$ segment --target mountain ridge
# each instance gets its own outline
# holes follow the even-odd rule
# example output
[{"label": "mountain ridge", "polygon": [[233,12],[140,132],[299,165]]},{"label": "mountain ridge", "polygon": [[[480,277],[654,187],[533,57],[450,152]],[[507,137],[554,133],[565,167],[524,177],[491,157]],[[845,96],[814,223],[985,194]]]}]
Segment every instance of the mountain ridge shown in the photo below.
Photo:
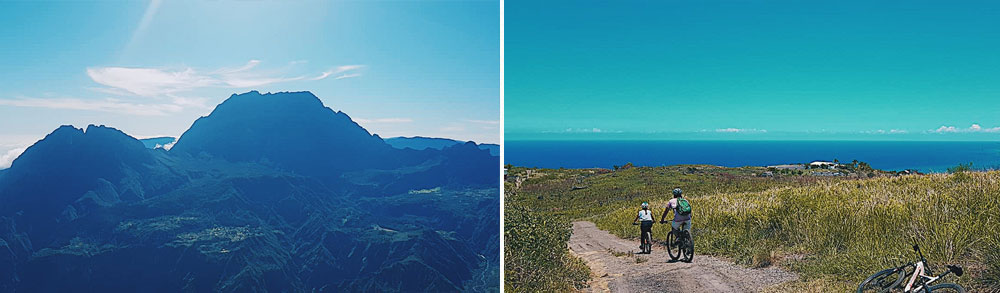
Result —
[{"label": "mountain ridge", "polygon": [[[408,148],[416,150],[435,149],[441,150],[446,147],[473,141],[464,141],[447,138],[416,136],[412,136],[408,137],[404,136],[397,137],[385,138],[384,141],[393,147],[399,149],[404,149]],[[476,143],[478,148],[490,151],[490,154],[494,156],[499,156],[499,144],[480,143]]]}]

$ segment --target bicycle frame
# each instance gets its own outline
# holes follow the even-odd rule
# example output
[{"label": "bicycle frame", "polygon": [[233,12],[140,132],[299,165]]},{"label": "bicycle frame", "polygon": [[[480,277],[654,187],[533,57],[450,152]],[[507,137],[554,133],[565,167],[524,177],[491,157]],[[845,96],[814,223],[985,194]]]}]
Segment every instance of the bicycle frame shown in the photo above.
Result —
[{"label": "bicycle frame", "polygon": [[[640,228],[640,248],[642,248],[648,245],[650,246],[650,250],[651,252],[651,247],[653,243],[652,235],[651,231],[646,233],[642,233]],[[633,225],[640,225],[640,223],[633,222]]]},{"label": "bicycle frame", "polygon": [[683,229],[683,225],[681,228],[675,228],[671,227],[671,233],[675,233],[680,234],[686,232],[687,236],[690,236],[690,231]]},{"label": "bicycle frame", "polygon": [[[950,269],[935,277],[927,274],[934,274],[927,269],[927,261],[920,250],[918,245],[915,244],[913,247],[920,257],[920,261],[914,264],[915,265],[915,269],[907,284],[904,288],[904,292],[916,292],[922,290],[930,284],[942,278],[948,274],[953,272],[953,266],[948,266]],[[961,276],[960,268],[959,267],[957,275]],[[918,284],[917,280],[921,280],[922,281]],[[918,285],[916,288],[913,288],[914,285]]]},{"label": "bicycle frame", "polygon": [[685,238],[690,237],[690,233],[686,230],[682,229],[674,229],[672,226],[671,229],[670,233],[674,234],[677,238],[675,239],[680,240],[681,240]]},{"label": "bicycle frame", "polygon": [[[926,285],[931,283],[941,278],[944,275],[936,276],[929,276],[925,274],[926,270],[925,269],[924,261],[916,262],[916,267],[913,274],[907,284],[904,288],[904,292],[911,292],[923,289]],[[923,282],[918,287],[914,288],[913,287],[918,278],[918,277],[923,279]]]}]

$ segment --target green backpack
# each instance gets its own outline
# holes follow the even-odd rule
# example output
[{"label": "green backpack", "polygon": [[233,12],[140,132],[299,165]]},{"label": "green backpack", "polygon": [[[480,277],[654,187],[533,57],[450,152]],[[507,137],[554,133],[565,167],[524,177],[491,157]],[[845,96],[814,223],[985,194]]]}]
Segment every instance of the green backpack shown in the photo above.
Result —
[{"label": "green backpack", "polygon": [[686,216],[691,214],[691,207],[689,203],[686,199],[682,198],[678,198],[677,205],[677,210],[676,212],[683,216]]}]

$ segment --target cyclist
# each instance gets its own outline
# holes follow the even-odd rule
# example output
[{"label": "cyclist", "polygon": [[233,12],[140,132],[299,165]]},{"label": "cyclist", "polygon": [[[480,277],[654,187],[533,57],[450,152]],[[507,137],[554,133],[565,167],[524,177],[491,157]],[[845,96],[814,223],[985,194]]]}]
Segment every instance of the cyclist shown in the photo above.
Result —
[{"label": "cyclist", "polygon": [[687,200],[683,197],[681,188],[678,187],[673,190],[673,199],[670,200],[665,207],[660,223],[666,223],[666,219],[669,211],[674,210],[674,217],[671,225],[672,229],[671,233],[676,230],[684,230],[690,233],[691,227],[691,207]]},{"label": "cyclist", "polygon": [[637,215],[632,224],[635,224],[641,220],[641,229],[640,240],[641,238],[640,250],[643,249],[643,245],[648,242],[651,242],[651,239],[645,239],[645,234],[646,236],[649,231],[651,236],[651,228],[655,221],[654,217],[651,210],[650,211],[648,202],[643,202],[641,205],[641,209],[639,210]]}]

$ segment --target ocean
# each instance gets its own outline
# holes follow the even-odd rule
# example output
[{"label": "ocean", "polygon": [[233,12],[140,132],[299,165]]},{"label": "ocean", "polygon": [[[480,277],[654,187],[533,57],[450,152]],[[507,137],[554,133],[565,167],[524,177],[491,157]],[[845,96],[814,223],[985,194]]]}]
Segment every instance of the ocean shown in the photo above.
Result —
[{"label": "ocean", "polygon": [[630,162],[638,166],[657,166],[683,164],[705,164],[730,167],[775,165],[790,163],[805,163],[817,160],[849,162],[855,160],[867,162],[874,168],[884,170],[898,170],[911,169],[923,172],[942,172],[961,163],[973,163],[973,169],[1000,169],[1000,142],[939,142],[917,141],[504,141],[505,163],[519,166],[549,168],[610,168]]}]

